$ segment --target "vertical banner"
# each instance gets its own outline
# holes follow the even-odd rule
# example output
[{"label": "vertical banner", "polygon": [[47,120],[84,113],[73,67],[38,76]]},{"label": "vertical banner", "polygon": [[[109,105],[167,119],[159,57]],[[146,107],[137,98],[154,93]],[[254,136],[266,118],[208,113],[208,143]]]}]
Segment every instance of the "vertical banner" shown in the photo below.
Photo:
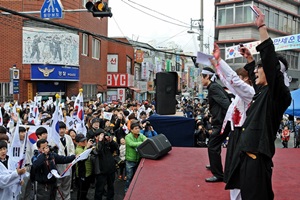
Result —
[{"label": "vertical banner", "polygon": [[141,79],[147,79],[147,62],[143,62],[141,66]]},{"label": "vertical banner", "polygon": [[125,101],[125,89],[118,89],[117,92],[117,96],[118,94],[117,98],[118,98],[120,102],[124,103]]}]

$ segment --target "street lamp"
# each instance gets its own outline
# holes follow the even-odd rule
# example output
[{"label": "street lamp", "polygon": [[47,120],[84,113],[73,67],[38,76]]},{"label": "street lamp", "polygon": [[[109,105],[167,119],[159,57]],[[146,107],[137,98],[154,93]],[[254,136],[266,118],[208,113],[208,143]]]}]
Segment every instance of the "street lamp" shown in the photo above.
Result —
[{"label": "street lamp", "polygon": [[197,39],[200,43],[199,44],[200,52],[204,51],[203,50],[202,41],[202,35],[199,33],[192,30],[188,30],[187,33],[192,34],[198,34]]},{"label": "street lamp", "polygon": [[[199,33],[192,30],[188,30],[187,33],[192,34],[198,34],[197,39],[198,39],[200,43],[199,44],[200,52],[204,51],[203,50],[202,39],[202,35]],[[203,97],[203,87],[201,83],[201,77],[199,81],[199,76],[198,78],[198,95],[200,96],[198,96],[202,103]]]}]

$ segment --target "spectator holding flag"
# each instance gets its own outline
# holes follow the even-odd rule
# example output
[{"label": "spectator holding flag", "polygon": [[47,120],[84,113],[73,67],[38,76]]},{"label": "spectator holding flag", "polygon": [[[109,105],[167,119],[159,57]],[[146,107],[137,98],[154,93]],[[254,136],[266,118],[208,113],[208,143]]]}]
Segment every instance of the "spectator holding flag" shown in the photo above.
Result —
[{"label": "spectator holding flag", "polygon": [[[33,155],[33,151],[31,145],[28,145],[28,142],[26,137],[28,136],[26,128],[22,126],[19,126],[19,136],[21,144],[23,148],[23,152],[25,157],[24,164],[25,167],[27,172],[30,173],[32,162],[31,164],[31,159]],[[23,179],[24,183],[22,186],[21,190],[20,199],[30,199],[30,196],[32,196],[31,191],[32,193],[31,186],[32,185],[29,176],[24,176]]]},{"label": "spectator holding flag", "polygon": [[[72,138],[68,135],[66,133],[66,125],[65,123],[60,121],[59,124],[59,128],[60,142],[58,154],[64,156],[68,156],[75,155],[75,146],[74,146]],[[56,200],[61,199],[70,199],[70,195],[72,176],[71,178],[72,170],[71,169],[69,175],[62,178],[57,181],[57,188],[58,192],[56,198]],[[66,169],[67,165],[65,163],[63,164],[57,165],[57,170],[61,173]]]},{"label": "spectator holding flag", "polygon": [[[89,158],[88,159],[80,161],[76,164],[76,180],[78,187],[77,196],[77,200],[83,200],[87,199],[87,195],[92,179],[92,163]],[[76,152],[76,155],[79,155],[89,148],[93,145],[93,140],[91,139],[90,138],[88,142],[87,139],[83,134],[77,134],[75,138],[77,145],[75,152]]]},{"label": "spectator holding flag", "polygon": [[20,175],[24,174],[26,171],[25,167],[20,169],[18,166],[16,170],[9,170],[8,167],[8,160],[9,158],[7,154],[7,143],[4,141],[0,141],[0,200],[8,200],[15,197],[15,195],[10,188],[16,184],[22,184],[22,180],[20,183]]},{"label": "spectator holding flag", "polygon": [[52,151],[50,149],[48,145],[48,141],[44,139],[41,139],[37,141],[37,145],[38,151],[32,159],[33,166],[32,164],[33,170],[30,171],[35,174],[33,178],[36,184],[35,193],[36,191],[36,198],[39,200],[51,200],[55,199],[56,195],[56,189],[57,191],[56,182],[57,180],[51,172],[51,170],[56,170],[56,165],[54,164],[66,164],[71,162],[75,159],[75,155],[69,156],[63,156],[59,155]]}]

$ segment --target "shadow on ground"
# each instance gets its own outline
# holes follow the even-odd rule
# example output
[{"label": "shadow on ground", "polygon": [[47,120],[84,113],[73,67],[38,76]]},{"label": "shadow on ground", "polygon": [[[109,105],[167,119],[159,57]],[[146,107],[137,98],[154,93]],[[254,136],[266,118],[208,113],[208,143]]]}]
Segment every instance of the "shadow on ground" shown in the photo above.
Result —
[{"label": "shadow on ground", "polygon": [[[123,200],[125,195],[124,191],[125,181],[123,181],[116,179],[115,182],[115,191],[114,200]],[[88,200],[93,200],[94,198],[94,193],[95,189],[91,187],[89,190],[88,195]],[[71,194],[71,200],[77,200],[77,191],[75,188],[74,190]],[[104,195],[103,200],[106,200],[106,198]]]}]

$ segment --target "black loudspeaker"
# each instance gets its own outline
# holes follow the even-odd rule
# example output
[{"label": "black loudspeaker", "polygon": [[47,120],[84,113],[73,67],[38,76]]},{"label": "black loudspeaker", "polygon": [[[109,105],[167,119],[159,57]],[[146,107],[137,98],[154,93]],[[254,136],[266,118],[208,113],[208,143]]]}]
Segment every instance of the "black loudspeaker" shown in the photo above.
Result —
[{"label": "black loudspeaker", "polygon": [[142,143],[137,149],[141,157],[145,158],[154,159],[154,160],[159,158],[168,153],[172,148],[171,144],[164,134],[159,134],[159,135],[149,138]]},{"label": "black loudspeaker", "polygon": [[176,113],[176,105],[177,103],[176,98],[178,83],[178,76],[176,72],[160,72],[156,74],[156,96],[155,94],[156,100],[156,111],[158,114],[165,115],[171,115]]}]

